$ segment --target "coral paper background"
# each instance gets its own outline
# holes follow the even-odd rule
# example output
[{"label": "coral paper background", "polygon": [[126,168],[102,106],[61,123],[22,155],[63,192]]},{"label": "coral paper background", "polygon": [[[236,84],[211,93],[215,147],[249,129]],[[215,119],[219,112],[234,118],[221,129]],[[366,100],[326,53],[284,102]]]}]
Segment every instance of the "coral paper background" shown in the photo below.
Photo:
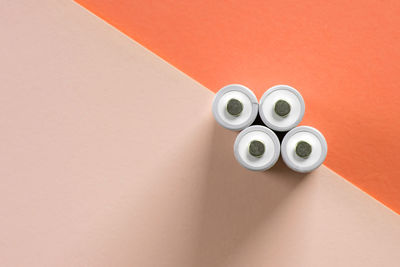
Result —
[{"label": "coral paper background", "polygon": [[400,0],[377,1],[373,0],[359,1],[336,0],[332,1],[309,0],[303,1],[224,1],[202,0],[183,1],[91,0],[76,0],[82,5],[215,92],[224,85],[230,83],[242,83],[254,90],[258,97],[272,85],[284,83],[299,89],[306,101],[306,113],[303,123],[314,126],[321,130],[327,138],[329,149],[326,165],[394,210],[400,212],[400,170],[397,165],[400,161],[400,144],[397,140],[400,133],[400,66]]}]

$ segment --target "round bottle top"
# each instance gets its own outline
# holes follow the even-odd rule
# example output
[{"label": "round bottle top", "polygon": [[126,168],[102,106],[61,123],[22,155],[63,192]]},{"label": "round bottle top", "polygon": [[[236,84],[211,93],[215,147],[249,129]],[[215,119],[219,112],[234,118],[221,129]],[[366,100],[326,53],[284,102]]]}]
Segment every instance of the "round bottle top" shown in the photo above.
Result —
[{"label": "round bottle top", "polygon": [[272,87],[265,92],[260,100],[259,110],[260,116],[265,125],[275,131],[287,131],[297,126],[301,121],[304,115],[305,109],[304,101],[300,93],[295,89],[287,85],[277,85]]},{"label": "round bottle top", "polygon": [[255,125],[257,126],[251,126],[240,132],[235,141],[234,146],[234,153],[235,157],[240,164],[249,170],[262,171],[266,170],[274,166],[278,159],[280,154],[280,144],[277,136],[273,131],[264,126]]},{"label": "round bottle top", "polygon": [[288,132],[283,139],[281,146],[281,152],[283,160],[289,168],[295,171],[304,173],[309,172],[319,167],[325,160],[327,153],[327,143],[323,135],[315,128],[307,126],[299,126]]},{"label": "round bottle top", "polygon": [[213,101],[212,109],[215,120],[222,126],[230,130],[239,131],[251,125],[254,121],[258,112],[258,102],[254,93],[248,88],[242,85],[236,84],[232,84],[224,87],[217,92]]}]

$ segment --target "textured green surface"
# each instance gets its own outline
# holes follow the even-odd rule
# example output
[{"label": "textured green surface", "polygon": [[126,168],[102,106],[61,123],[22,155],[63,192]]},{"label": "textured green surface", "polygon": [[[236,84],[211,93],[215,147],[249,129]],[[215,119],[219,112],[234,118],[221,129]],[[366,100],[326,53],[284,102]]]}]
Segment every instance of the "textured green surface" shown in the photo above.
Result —
[{"label": "textured green surface", "polygon": [[260,157],[264,154],[265,150],[265,146],[263,142],[256,140],[252,140],[249,146],[249,151],[250,155],[254,156],[255,157]]},{"label": "textured green surface", "polygon": [[308,158],[312,151],[312,146],[308,143],[304,141],[301,141],[297,143],[296,148],[296,153],[299,157],[304,158]]},{"label": "textured green surface", "polygon": [[227,112],[233,116],[239,116],[240,114],[243,110],[243,104],[238,100],[233,98],[229,100],[227,104]]},{"label": "textured green surface", "polygon": [[278,100],[275,104],[274,110],[276,114],[282,117],[283,117],[287,116],[290,112],[291,111],[291,107],[289,103],[287,101],[283,100]]}]

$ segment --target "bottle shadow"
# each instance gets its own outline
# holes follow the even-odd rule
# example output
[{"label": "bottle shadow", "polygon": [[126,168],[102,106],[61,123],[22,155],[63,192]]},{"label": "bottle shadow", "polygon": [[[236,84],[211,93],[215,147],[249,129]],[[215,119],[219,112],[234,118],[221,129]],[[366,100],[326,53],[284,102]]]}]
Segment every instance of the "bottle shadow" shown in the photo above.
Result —
[{"label": "bottle shadow", "polygon": [[214,127],[208,165],[201,202],[201,211],[196,242],[196,250],[194,254],[194,266],[224,266],[219,264],[238,251],[242,243],[263,224],[284,199],[288,197],[295,188],[303,181],[307,174],[296,173],[287,168],[281,159],[271,169],[264,172],[256,172],[247,170],[236,161],[233,154],[233,144],[237,133],[226,130],[214,123]]}]

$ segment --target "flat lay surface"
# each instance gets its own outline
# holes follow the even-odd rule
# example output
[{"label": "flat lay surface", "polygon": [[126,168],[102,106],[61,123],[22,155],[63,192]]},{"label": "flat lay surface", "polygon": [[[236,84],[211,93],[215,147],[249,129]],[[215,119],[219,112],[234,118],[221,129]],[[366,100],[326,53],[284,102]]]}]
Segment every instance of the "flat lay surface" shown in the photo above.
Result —
[{"label": "flat lay surface", "polygon": [[[238,164],[233,155],[233,144],[237,134],[218,126],[212,115],[211,106],[214,93],[79,5],[69,0],[34,2],[23,0],[2,5],[0,9],[2,32],[0,71],[0,121],[2,145],[0,149],[0,265],[6,267],[33,266],[112,266],[169,267],[328,266],[397,267],[400,260],[400,216],[323,165],[311,174],[299,174],[288,169],[281,160],[267,172],[250,172]],[[325,129],[328,141],[333,136]]]},{"label": "flat lay surface", "polygon": [[400,49],[400,0],[378,1],[374,0],[358,1],[335,0],[331,1],[308,0],[304,1],[230,1],[194,0],[190,1],[84,0],[76,0],[83,6],[161,57],[214,92],[229,83],[239,83],[249,87],[260,98],[266,89],[277,84],[288,84],[298,89],[306,101],[306,111],[302,124],[317,127],[326,137],[330,151],[325,164],[340,175],[395,211],[400,213],[400,169],[396,166],[400,159],[400,143],[395,141],[400,134],[400,95],[398,91],[400,87]]}]

